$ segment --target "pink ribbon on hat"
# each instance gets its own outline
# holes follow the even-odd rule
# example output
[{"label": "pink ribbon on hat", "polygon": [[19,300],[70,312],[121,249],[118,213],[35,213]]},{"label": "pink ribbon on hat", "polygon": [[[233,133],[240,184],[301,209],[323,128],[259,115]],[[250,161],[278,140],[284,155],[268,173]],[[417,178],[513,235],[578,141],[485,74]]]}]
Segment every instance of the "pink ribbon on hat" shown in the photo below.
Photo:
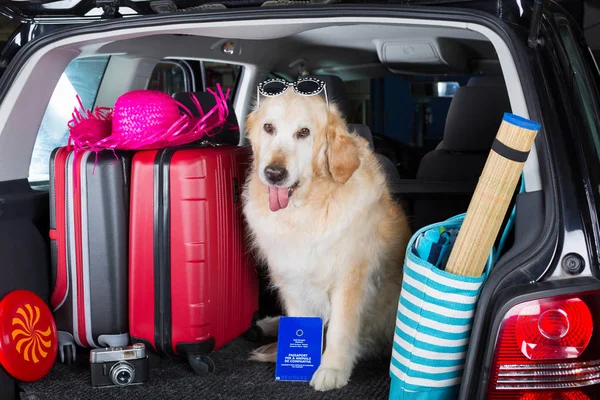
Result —
[{"label": "pink ribbon on hat", "polygon": [[[225,94],[218,83],[216,91],[206,89],[215,97],[216,103],[208,112],[204,111],[195,95],[190,92],[190,97],[199,112],[200,117],[194,117],[188,108],[165,93],[152,90],[136,90],[128,92],[118,98],[113,108],[103,107],[96,107],[94,111],[85,109],[79,96],[77,98],[80,110],[76,107],[72,114],[72,119],[68,122],[69,132],[68,146],[75,151],[75,155],[80,151],[90,150],[96,153],[95,168],[98,160],[98,153],[103,150],[111,150],[118,161],[115,150],[139,150],[158,149],[183,145],[195,142],[206,136],[213,136],[219,133],[229,114],[227,103],[230,91],[228,88]],[[75,185],[77,185],[77,168],[74,168]]]}]

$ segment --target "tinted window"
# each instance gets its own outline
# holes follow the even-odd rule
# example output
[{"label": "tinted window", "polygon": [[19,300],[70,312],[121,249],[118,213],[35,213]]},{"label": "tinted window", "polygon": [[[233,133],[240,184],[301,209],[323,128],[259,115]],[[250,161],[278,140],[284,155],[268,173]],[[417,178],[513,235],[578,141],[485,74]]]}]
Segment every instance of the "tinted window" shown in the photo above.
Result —
[{"label": "tinted window", "polygon": [[195,86],[193,83],[193,75],[190,67],[185,61],[162,61],[156,65],[148,84],[148,89],[161,91],[172,95],[172,94],[180,92],[186,92],[195,90]]},{"label": "tinted window", "polygon": [[352,123],[369,125],[372,118],[371,114],[372,110],[371,97],[371,79],[365,79],[363,80],[358,80],[346,82],[346,87],[348,95],[348,99],[349,115],[347,117],[348,123]]},{"label": "tinted window", "polygon": [[233,98],[235,88],[241,74],[242,66],[234,65],[223,63],[211,62],[203,61],[204,81],[204,87],[215,90],[218,82],[224,91],[227,89],[231,89]]},{"label": "tinted window", "polygon": [[29,182],[40,182],[49,180],[49,160],[51,152],[56,148],[67,144],[68,138],[68,123],[72,118],[72,111],[79,105],[76,98],[78,94],[86,110],[92,108],[109,59],[108,55],[100,57],[92,57],[73,60],[67,67],[56,86],[45,113],[39,129],[33,151],[29,173]]},{"label": "tinted window", "polygon": [[157,64],[148,83],[148,89],[157,90],[170,94],[181,92],[188,92],[203,91],[207,88],[215,90],[218,83],[224,90],[229,89],[233,90],[230,95],[233,99],[236,86],[241,75],[242,66],[216,62],[205,61],[168,59]]}]

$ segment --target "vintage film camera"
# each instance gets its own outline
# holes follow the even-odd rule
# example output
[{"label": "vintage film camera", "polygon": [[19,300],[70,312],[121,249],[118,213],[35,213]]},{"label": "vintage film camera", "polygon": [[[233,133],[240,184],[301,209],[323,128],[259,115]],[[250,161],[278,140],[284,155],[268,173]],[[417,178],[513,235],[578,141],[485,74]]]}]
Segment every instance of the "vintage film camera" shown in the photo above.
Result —
[{"label": "vintage film camera", "polygon": [[148,380],[149,368],[149,361],[146,351],[145,345],[141,343],[136,343],[131,346],[119,347],[112,347],[100,349],[92,349],[90,353],[91,383],[93,387],[120,386],[127,386],[135,384],[140,384]]}]

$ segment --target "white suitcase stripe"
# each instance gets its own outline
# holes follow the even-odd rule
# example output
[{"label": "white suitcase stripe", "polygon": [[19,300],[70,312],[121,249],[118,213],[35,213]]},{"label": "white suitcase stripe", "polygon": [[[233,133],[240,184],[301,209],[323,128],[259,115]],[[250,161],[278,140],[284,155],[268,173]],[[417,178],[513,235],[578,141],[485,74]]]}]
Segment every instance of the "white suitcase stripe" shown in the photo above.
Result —
[{"label": "white suitcase stripe", "polygon": [[[73,335],[75,341],[79,346],[83,346],[79,339],[78,330],[78,315],[77,311],[78,297],[78,286],[76,266],[76,252],[74,215],[73,192],[74,194],[73,164],[74,152],[71,152],[68,156],[66,162],[66,171],[67,191],[66,195],[67,211],[66,213],[67,217],[68,237],[67,244],[67,262],[70,273],[72,284],[71,296],[72,302],[72,313]],[[73,221],[73,223],[69,223],[69,221]]]},{"label": "white suitcase stripe", "polygon": [[85,328],[87,343],[92,347],[98,347],[94,341],[92,332],[91,305],[90,267],[89,252],[90,254],[89,240],[88,217],[87,192],[87,171],[86,167],[88,158],[93,153],[87,150],[81,158],[79,172],[81,188],[81,207],[82,253],[82,268],[84,289],[83,287],[84,303]]}]

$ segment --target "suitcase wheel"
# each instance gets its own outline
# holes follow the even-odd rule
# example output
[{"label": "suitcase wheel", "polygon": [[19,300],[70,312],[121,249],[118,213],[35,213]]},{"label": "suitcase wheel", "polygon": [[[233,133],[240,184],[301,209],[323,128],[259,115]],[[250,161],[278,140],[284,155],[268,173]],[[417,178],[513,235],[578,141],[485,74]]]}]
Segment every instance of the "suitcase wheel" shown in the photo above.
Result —
[{"label": "suitcase wheel", "polygon": [[251,342],[261,342],[264,337],[264,333],[262,329],[262,328],[257,325],[253,325],[244,333],[242,334],[243,338]]},{"label": "suitcase wheel", "polygon": [[196,355],[190,354],[188,356],[188,360],[193,370],[199,375],[206,375],[212,373],[214,373],[215,369],[215,365],[212,359],[209,357],[201,355]]},{"label": "suitcase wheel", "polygon": [[62,331],[58,331],[58,338],[59,346],[58,350],[60,359],[61,362],[65,364],[70,365],[75,361],[76,357],[76,348],[73,337],[70,333]]},{"label": "suitcase wheel", "polygon": [[65,345],[61,346],[60,351],[60,356],[61,362],[67,365],[71,365],[75,361],[75,357],[74,346],[70,344]]},{"label": "suitcase wheel", "polygon": [[64,348],[64,363],[68,365],[71,365],[75,359],[72,346],[68,346]]}]

